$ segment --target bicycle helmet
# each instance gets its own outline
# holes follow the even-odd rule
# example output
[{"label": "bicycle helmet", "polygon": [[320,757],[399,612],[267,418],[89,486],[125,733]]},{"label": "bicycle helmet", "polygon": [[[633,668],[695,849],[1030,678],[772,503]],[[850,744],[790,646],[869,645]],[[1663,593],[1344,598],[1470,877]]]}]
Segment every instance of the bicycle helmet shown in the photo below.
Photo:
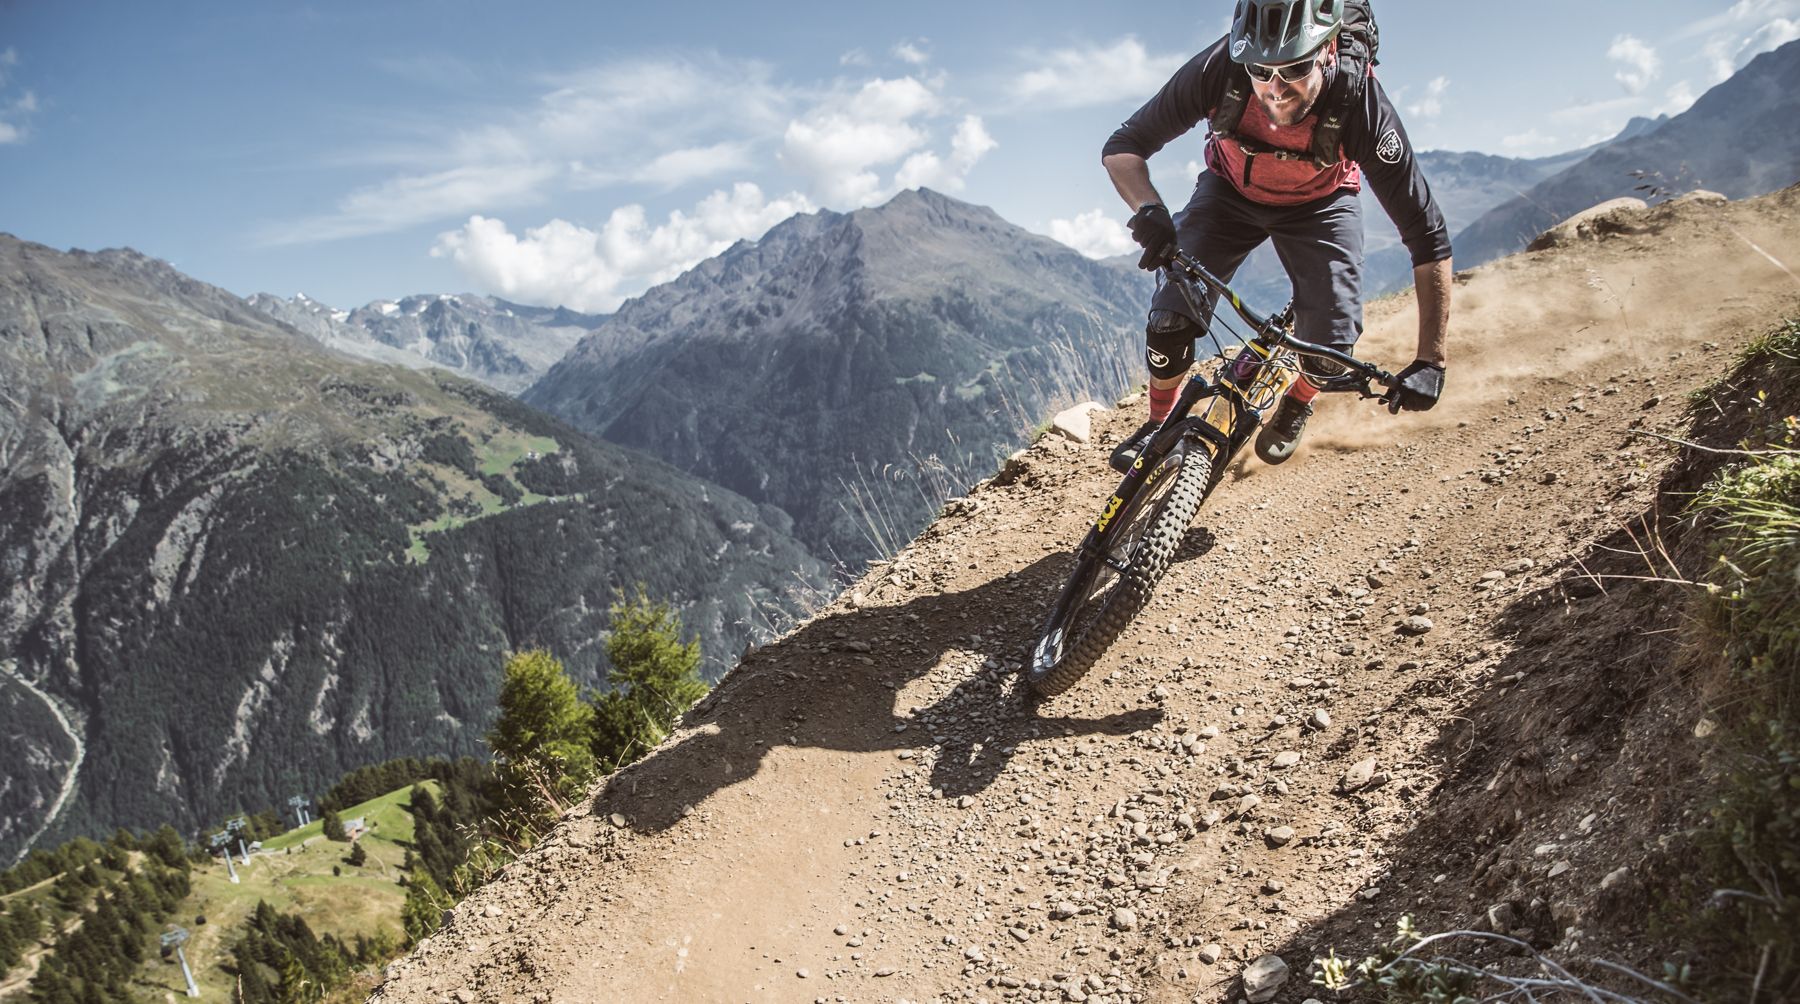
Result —
[{"label": "bicycle helmet", "polygon": [[1315,54],[1341,31],[1344,0],[1237,0],[1230,33],[1229,54],[1236,63],[1278,65],[1297,62]]}]

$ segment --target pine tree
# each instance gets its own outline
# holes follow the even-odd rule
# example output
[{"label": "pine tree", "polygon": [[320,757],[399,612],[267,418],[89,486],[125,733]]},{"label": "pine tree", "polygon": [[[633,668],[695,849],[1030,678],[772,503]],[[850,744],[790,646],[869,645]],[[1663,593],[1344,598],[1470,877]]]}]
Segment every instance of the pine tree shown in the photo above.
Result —
[{"label": "pine tree", "polygon": [[354,867],[359,867],[366,863],[368,856],[360,840],[352,843],[352,848],[345,862]]},{"label": "pine tree", "polygon": [[279,969],[281,976],[278,999],[284,1004],[310,1004],[322,998],[322,987],[307,969],[299,955],[290,950],[284,950]]},{"label": "pine tree", "polygon": [[238,964],[238,977],[233,998],[234,1004],[272,1004],[275,999],[259,964],[246,958],[240,954]]},{"label": "pine tree", "polygon": [[699,675],[700,652],[698,641],[681,642],[681,619],[667,603],[651,601],[640,584],[633,597],[614,604],[610,611],[611,633],[605,646],[612,668],[607,677],[612,689],[596,699],[595,754],[603,766],[613,769],[637,759],[664,739],[680,716],[704,696],[708,688]]},{"label": "pine tree", "polygon": [[325,838],[332,841],[343,842],[349,839],[337,810],[327,810],[324,814],[322,820],[322,828]]},{"label": "pine tree", "polygon": [[151,856],[158,859],[165,865],[172,868],[185,867],[186,851],[184,843],[178,832],[170,824],[165,824],[156,831],[145,845],[144,849]]},{"label": "pine tree", "polygon": [[436,931],[441,924],[443,911],[451,903],[429,874],[418,874],[409,882],[402,920],[408,945],[414,945]]},{"label": "pine tree", "polygon": [[533,804],[533,772],[564,796],[582,790],[592,778],[594,770],[593,743],[593,709],[580,700],[577,689],[559,661],[543,650],[533,650],[514,655],[506,663],[499,698],[499,715],[486,740],[505,770],[504,786],[520,804]]}]

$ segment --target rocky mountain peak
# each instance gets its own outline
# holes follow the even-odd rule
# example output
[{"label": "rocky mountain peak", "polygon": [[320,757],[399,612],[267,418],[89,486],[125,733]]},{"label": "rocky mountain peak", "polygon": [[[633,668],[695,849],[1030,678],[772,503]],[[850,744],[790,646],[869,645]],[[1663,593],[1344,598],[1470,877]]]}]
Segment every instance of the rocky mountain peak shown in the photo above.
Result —
[{"label": "rocky mountain peak", "polygon": [[327,347],[375,361],[417,368],[432,366],[452,370],[508,392],[520,391],[565,353],[583,335],[603,323],[605,315],[584,314],[564,308],[532,307],[473,293],[408,295],[397,300],[376,300],[351,310],[336,309],[301,293],[289,298],[260,293],[248,299],[251,306],[296,328]]},{"label": "rocky mountain peak", "polygon": [[[821,554],[859,557],[871,544],[844,508],[861,465],[888,466],[889,478],[931,478],[929,489],[899,488],[891,518],[912,528],[940,494],[991,468],[997,457],[1012,450],[1048,395],[1115,394],[1123,388],[1149,280],[1142,273],[1088,260],[1072,249],[1008,223],[992,211],[926,189],[902,193],[880,207],[796,216],[630,301],[523,395],[524,401],[790,512],[800,535]],[[697,401],[676,391],[686,373],[729,372],[734,391]]]}]

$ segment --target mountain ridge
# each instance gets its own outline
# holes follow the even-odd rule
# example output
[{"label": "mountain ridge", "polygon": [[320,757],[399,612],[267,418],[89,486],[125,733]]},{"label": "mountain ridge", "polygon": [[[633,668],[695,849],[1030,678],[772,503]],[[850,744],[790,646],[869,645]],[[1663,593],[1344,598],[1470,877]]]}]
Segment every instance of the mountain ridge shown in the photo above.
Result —
[{"label": "mountain ridge", "polygon": [[1459,266],[1479,265],[1524,248],[1534,237],[1575,213],[1614,198],[1651,196],[1653,200],[1705,188],[1738,200],[1780,189],[1800,178],[1800,141],[1792,131],[1767,126],[1800,117],[1800,42],[1791,42],[1759,55],[1731,77],[1706,91],[1687,109],[1653,128],[1623,136],[1492,210],[1452,236]]},{"label": "mountain ridge", "polygon": [[293,327],[329,348],[373,361],[416,368],[438,367],[467,376],[509,393],[516,393],[531,383],[585,334],[601,323],[606,315],[583,314],[564,307],[534,307],[480,294],[417,294],[394,300],[379,300],[348,310],[331,307],[301,293],[289,298],[258,292],[245,299],[251,306]]}]

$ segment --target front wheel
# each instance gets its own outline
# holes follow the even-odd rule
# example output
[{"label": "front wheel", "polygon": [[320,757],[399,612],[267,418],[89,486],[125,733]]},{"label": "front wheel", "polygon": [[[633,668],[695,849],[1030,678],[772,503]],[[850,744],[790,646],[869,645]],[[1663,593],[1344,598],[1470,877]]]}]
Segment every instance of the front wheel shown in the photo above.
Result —
[{"label": "front wheel", "polygon": [[1142,487],[1115,532],[1101,539],[1097,553],[1081,554],[1046,623],[1026,671],[1026,682],[1037,695],[1048,697],[1063,693],[1091,668],[1143,608],[1170,563],[1188,527],[1213,484],[1211,457],[1197,448],[1185,456],[1171,455],[1162,462],[1176,468]]}]

